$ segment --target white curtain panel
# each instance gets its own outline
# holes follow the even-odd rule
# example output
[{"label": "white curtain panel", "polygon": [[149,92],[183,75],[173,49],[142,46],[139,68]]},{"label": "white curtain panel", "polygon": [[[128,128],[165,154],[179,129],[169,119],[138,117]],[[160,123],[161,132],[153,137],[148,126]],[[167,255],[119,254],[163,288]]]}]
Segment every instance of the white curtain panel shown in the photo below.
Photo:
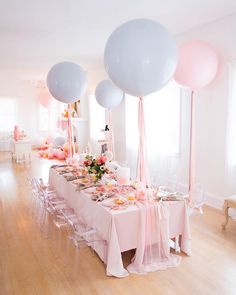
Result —
[{"label": "white curtain panel", "polygon": [[[236,60],[232,61],[229,65],[229,86],[228,107],[228,111],[227,134],[227,162],[226,169],[227,167],[226,176],[226,183],[228,188],[231,193],[232,194],[236,194],[236,180],[235,182],[236,176]],[[230,210],[230,215],[236,219],[236,210]]]}]

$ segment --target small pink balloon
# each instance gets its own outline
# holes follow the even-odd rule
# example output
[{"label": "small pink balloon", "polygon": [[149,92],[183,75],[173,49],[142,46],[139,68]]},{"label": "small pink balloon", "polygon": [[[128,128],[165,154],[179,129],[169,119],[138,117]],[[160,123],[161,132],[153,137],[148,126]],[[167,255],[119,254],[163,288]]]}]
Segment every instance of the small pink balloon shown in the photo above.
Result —
[{"label": "small pink balloon", "polygon": [[55,158],[57,158],[57,156],[59,149],[52,149],[52,152]]},{"label": "small pink balloon", "polygon": [[41,149],[38,153],[39,156],[42,157],[44,153],[43,149],[42,151]]},{"label": "small pink balloon", "polygon": [[54,153],[52,152],[51,151],[48,155],[48,159],[53,159],[54,157]]},{"label": "small pink balloon", "polygon": [[39,98],[39,103],[44,107],[48,109],[52,104],[53,103],[53,99],[49,92],[45,92],[47,91],[43,92],[39,95],[38,100]]},{"label": "small pink balloon", "polygon": [[65,152],[63,151],[59,151],[57,154],[57,158],[60,160],[65,160],[66,156]]},{"label": "small pink balloon", "polygon": [[183,86],[187,86],[193,90],[197,90],[211,83],[216,76],[219,64],[219,58],[217,54],[213,48],[207,43],[203,41],[197,40],[184,43],[179,49],[179,57],[177,67],[174,76],[175,81],[179,84]]}]

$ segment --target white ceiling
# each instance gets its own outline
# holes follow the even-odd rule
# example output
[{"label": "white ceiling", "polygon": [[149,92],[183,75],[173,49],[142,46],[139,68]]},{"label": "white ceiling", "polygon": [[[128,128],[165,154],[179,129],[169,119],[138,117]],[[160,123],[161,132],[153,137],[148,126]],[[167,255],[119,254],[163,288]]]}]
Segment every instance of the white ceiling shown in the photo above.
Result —
[{"label": "white ceiling", "polygon": [[136,18],[150,18],[158,21],[171,31],[175,35],[200,25],[211,22],[217,19],[236,13],[236,0],[43,0],[39,1],[33,0],[0,0],[0,70],[14,70],[18,69],[21,73],[35,73],[45,71],[55,63],[64,60],[68,60],[77,61],[87,69],[92,67],[102,61],[104,47],[108,37],[113,30],[122,23],[128,20]]}]

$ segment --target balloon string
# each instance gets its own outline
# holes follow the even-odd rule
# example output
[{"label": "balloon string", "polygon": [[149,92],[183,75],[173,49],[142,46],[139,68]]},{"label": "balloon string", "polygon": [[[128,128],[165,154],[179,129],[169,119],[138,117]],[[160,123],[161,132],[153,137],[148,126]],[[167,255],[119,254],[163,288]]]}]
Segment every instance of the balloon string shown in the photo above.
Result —
[{"label": "balloon string", "polygon": [[194,91],[192,91],[191,93],[191,97],[190,114],[190,133],[189,152],[189,185],[188,189],[189,193],[189,200],[191,204],[192,198],[192,191],[194,182],[193,178],[194,178],[193,172],[194,166],[193,159],[194,161],[194,142],[195,140],[193,132],[194,134],[194,106],[195,108],[194,101]]},{"label": "balloon string", "polygon": [[69,103],[68,105],[68,158],[72,157],[71,156],[71,142],[70,127],[70,116]]},{"label": "balloon string", "polygon": [[[72,115],[71,118],[71,134],[72,148],[72,157],[73,157],[75,153],[75,149],[74,136],[74,132],[72,122]],[[71,115],[72,113],[72,106],[71,108]]]},{"label": "balloon string", "polygon": [[69,146],[68,151],[68,156],[69,158],[73,157],[74,153],[74,143],[72,127],[71,118],[72,117],[71,114],[72,108],[70,104],[68,104],[68,142]]}]

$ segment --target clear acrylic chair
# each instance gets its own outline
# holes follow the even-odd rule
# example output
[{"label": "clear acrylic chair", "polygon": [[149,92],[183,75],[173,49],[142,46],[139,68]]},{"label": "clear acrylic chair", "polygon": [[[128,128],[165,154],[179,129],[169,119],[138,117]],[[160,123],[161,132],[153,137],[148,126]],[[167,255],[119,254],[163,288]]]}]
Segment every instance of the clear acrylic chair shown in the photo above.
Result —
[{"label": "clear acrylic chair", "polygon": [[[92,250],[92,254],[95,255],[95,249],[97,244],[103,247],[104,254],[107,250],[107,241],[103,239],[99,236],[97,231],[93,227],[89,226],[84,222],[79,219],[76,214],[68,214],[66,210],[63,210],[64,217],[68,225],[68,238],[67,249],[65,257],[65,266],[67,265],[69,254],[70,256],[71,245],[73,245],[74,255],[73,264],[70,268],[70,272],[73,279],[75,279],[77,275],[79,267],[79,255],[82,249],[86,248],[86,247]],[[106,261],[106,253],[105,257],[104,261]]]},{"label": "clear acrylic chair", "polygon": [[67,208],[65,201],[63,198],[58,197],[55,190],[50,190],[47,184],[44,184],[41,178],[28,178],[31,188],[32,195],[31,200],[32,213],[36,216],[36,220],[37,220],[43,233],[46,233],[47,238],[51,231],[49,219],[51,215],[53,219],[59,217],[61,209]]},{"label": "clear acrylic chair", "polygon": [[31,194],[30,207],[32,215],[34,215],[36,218],[38,220],[41,213],[41,201],[39,197],[39,188],[40,182],[39,184],[39,179],[34,177],[29,177],[28,175],[27,179],[29,183],[31,191]]}]

